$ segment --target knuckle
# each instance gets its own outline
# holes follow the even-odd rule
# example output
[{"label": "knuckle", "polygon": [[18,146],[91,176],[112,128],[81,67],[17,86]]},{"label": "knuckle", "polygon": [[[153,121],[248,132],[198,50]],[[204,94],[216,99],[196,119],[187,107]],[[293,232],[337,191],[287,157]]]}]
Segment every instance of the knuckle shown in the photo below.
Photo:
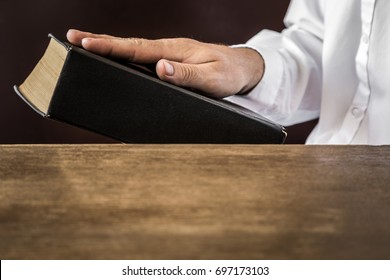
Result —
[{"label": "knuckle", "polygon": [[182,74],[181,76],[183,83],[188,83],[196,79],[196,72],[188,66],[184,65],[181,70],[182,70],[181,73]]},{"label": "knuckle", "polygon": [[132,45],[139,47],[143,46],[145,42],[145,39],[137,38],[128,38],[129,43]]},{"label": "knuckle", "polygon": [[179,38],[175,39],[177,43],[184,44],[196,44],[197,41],[193,39],[187,38]]},{"label": "knuckle", "polygon": [[127,48],[126,55],[127,53],[126,58],[129,61],[137,61],[138,59],[139,54],[138,56],[139,51],[137,51],[145,45],[145,39],[144,39],[132,37],[128,38],[124,38],[124,41],[125,39],[127,45],[126,50]]}]

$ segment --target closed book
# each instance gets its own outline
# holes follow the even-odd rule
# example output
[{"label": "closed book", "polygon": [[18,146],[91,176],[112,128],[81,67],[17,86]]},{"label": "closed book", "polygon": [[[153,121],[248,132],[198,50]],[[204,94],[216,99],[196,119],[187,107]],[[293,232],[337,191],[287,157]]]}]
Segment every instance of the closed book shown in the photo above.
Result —
[{"label": "closed book", "polygon": [[248,110],[225,100],[215,100],[188,89],[176,86],[160,80],[155,74],[135,65],[120,62],[96,55],[81,48],[59,40],[49,34],[50,41],[45,53],[34,69],[22,84],[14,87],[19,96],[37,112],[45,117],[60,121],[96,132],[119,140],[126,143],[167,143],[178,144],[183,143],[204,144],[279,144],[284,142],[287,134],[282,126]]}]

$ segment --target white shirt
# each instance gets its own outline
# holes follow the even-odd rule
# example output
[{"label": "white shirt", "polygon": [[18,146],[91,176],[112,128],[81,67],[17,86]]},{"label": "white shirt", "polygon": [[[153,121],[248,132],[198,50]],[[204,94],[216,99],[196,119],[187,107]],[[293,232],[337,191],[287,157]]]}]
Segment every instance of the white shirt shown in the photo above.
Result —
[{"label": "white shirt", "polygon": [[280,33],[264,30],[248,41],[245,46],[257,49],[265,60],[265,72],[262,80],[247,96],[233,96],[228,99],[284,125],[291,125],[319,117],[319,122],[307,140],[307,144],[368,144],[373,145],[390,144],[390,0],[292,0],[285,19],[286,29]]}]

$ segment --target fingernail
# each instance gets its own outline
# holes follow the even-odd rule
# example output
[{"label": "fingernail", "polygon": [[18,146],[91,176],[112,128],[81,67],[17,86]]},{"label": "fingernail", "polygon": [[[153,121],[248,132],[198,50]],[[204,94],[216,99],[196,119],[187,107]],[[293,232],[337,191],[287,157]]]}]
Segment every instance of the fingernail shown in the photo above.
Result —
[{"label": "fingernail", "polygon": [[169,63],[165,61],[162,63],[164,64],[165,72],[167,76],[173,76],[174,74],[174,66],[173,68],[172,64]]},{"label": "fingernail", "polygon": [[90,43],[95,39],[91,38],[83,38],[81,42],[81,44],[84,48],[88,48],[90,45]]},{"label": "fingernail", "polygon": [[93,40],[90,38],[83,38],[82,40],[82,44],[87,44]]}]

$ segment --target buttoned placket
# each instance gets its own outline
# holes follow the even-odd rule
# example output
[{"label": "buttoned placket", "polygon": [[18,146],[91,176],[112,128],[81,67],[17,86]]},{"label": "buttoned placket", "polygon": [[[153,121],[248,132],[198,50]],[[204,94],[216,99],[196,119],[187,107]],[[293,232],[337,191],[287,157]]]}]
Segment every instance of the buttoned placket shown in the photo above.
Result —
[{"label": "buttoned placket", "polygon": [[353,140],[364,118],[369,103],[371,91],[370,86],[368,68],[368,64],[371,32],[374,14],[375,0],[362,0],[361,7],[362,30],[359,48],[355,59],[356,67],[356,72],[359,79],[359,85],[357,89],[353,100],[340,129],[340,133],[338,133],[331,139],[330,143],[341,143],[350,144]]}]

